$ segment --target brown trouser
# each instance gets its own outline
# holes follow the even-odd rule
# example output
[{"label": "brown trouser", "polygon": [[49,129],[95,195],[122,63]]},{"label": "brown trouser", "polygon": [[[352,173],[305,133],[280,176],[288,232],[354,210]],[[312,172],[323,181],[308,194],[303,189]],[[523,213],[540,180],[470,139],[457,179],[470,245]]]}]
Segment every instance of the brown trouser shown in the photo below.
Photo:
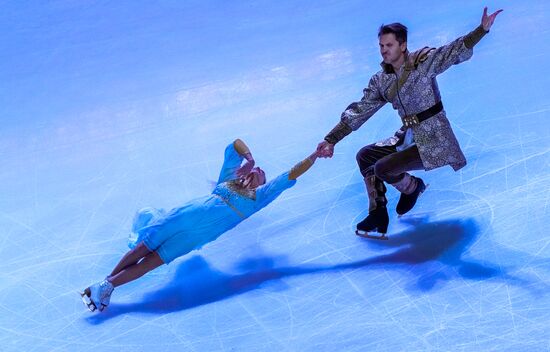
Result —
[{"label": "brown trouser", "polygon": [[424,169],[417,147],[415,145],[404,150],[398,152],[395,146],[378,146],[372,144],[364,147],[358,152],[356,156],[360,171],[364,178],[374,175],[381,180],[388,183],[393,184],[402,180],[407,171]]}]

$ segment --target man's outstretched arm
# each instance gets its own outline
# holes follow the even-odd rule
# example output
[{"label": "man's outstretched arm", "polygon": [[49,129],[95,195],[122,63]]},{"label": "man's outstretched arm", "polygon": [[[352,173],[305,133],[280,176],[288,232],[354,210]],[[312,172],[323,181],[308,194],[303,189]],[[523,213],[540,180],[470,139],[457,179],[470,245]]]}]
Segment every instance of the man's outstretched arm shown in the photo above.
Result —
[{"label": "man's outstretched arm", "polygon": [[482,16],[480,25],[473,31],[468,34],[464,37],[464,44],[467,48],[471,49],[482,39],[485,34],[489,32],[498,14],[502,12],[502,9],[496,11],[490,15],[487,14],[487,7],[485,7]]},{"label": "man's outstretched arm", "polygon": [[386,103],[379,90],[377,80],[377,76],[373,76],[370,80],[367,88],[363,89],[363,96],[360,101],[350,104],[342,114],[339,122],[325,137],[323,141],[318,144],[317,151],[319,157],[333,157],[334,145],[340,141],[352,132],[358,129]]},{"label": "man's outstretched arm", "polygon": [[469,33],[443,46],[430,50],[425,58],[421,62],[419,68],[425,71],[429,77],[434,77],[444,72],[452,66],[468,60],[472,57],[474,47],[489,31],[496,17],[503,10],[499,10],[490,15],[487,14],[487,9],[485,6],[480,24],[473,30]]}]

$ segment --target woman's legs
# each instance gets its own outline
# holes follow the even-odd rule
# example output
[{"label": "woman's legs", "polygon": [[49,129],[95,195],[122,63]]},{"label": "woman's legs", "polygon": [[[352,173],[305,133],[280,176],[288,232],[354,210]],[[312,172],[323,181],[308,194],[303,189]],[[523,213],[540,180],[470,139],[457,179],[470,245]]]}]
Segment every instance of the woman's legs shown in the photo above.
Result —
[{"label": "woman's legs", "polygon": [[125,284],[138,278],[164,264],[163,260],[160,257],[157,252],[149,252],[142,260],[138,262],[125,267],[113,275],[113,274],[106,278],[111,284],[115,287]]},{"label": "woman's legs", "polygon": [[124,269],[139,262],[143,258],[147,256],[151,252],[143,243],[139,243],[136,247],[126,253],[115,267],[109,276],[111,277],[117,274]]},{"label": "woman's legs", "polygon": [[125,284],[138,278],[150,271],[158,267],[164,263],[156,251],[150,251],[143,243],[139,243],[136,247],[125,254],[113,270],[111,274],[104,280],[88,287],[81,294],[83,302],[87,306],[89,310],[94,311],[97,309],[101,311],[109,305],[111,295],[115,287]]}]

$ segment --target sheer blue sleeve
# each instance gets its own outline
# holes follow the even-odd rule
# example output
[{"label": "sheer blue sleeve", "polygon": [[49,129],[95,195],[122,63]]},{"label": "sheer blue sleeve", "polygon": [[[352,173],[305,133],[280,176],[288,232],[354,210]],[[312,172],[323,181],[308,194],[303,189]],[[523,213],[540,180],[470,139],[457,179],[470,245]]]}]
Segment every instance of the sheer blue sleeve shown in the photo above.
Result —
[{"label": "sheer blue sleeve", "polygon": [[217,184],[227,181],[232,180],[237,178],[236,172],[241,165],[243,158],[236,150],[233,142],[226,147],[224,157],[224,162],[221,170]]},{"label": "sheer blue sleeve", "polygon": [[270,203],[274,200],[284,191],[290,188],[296,184],[296,180],[289,180],[289,172],[285,172],[274,179],[270,181],[256,190],[256,202],[258,210],[264,207]]}]

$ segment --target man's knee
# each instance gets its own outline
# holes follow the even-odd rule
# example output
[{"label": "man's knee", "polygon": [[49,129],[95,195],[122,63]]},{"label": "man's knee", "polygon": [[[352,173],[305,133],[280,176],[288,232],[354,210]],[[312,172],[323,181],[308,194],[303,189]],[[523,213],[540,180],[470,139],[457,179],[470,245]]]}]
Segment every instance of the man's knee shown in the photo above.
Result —
[{"label": "man's knee", "polygon": [[367,172],[367,170],[373,166],[375,162],[375,158],[373,158],[371,145],[369,145],[362,148],[357,152],[356,156],[356,160],[360,170],[364,177]]},{"label": "man's knee", "polygon": [[361,164],[366,162],[366,157],[368,154],[370,150],[370,146],[365,146],[358,151],[356,155],[356,159],[358,164],[361,165]]}]

